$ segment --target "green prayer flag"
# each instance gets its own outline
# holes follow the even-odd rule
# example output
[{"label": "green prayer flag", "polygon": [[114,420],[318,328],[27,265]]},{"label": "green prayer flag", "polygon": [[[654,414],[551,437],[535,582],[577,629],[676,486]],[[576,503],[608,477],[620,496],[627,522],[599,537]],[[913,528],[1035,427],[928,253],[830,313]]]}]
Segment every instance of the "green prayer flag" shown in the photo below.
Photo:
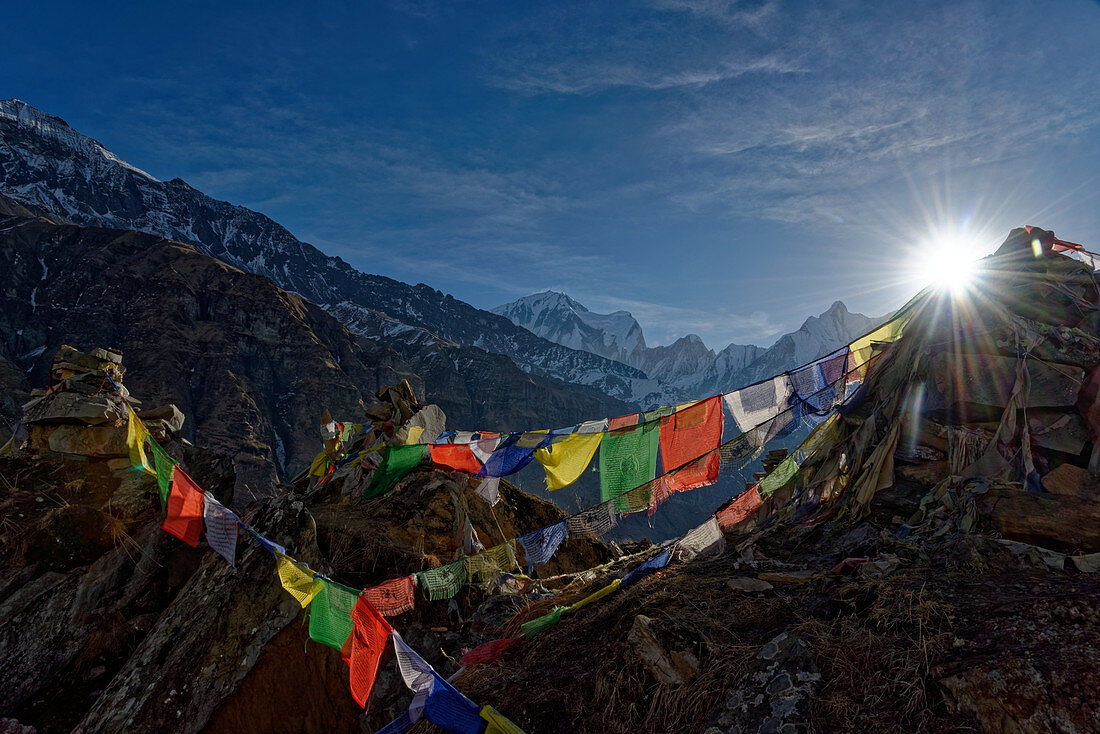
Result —
[{"label": "green prayer flag", "polygon": [[353,629],[353,621],[350,614],[358,599],[359,592],[343,585],[320,578],[322,587],[312,599],[309,614],[309,636],[315,641],[340,650]]},{"label": "green prayer flag", "polygon": [[659,436],[659,420],[629,428],[608,433],[601,443],[599,464],[601,495],[601,501],[607,501],[650,481],[655,478]]},{"label": "green prayer flag", "polygon": [[151,438],[147,440],[152,449],[155,466],[157,481],[162,507],[166,506],[168,496],[170,492],[173,470],[177,462],[169,456],[159,444]]},{"label": "green prayer flag", "polygon": [[761,497],[766,497],[768,496],[783,486],[795,475],[799,468],[799,463],[797,460],[798,453],[788,455],[788,456],[759,482],[758,490]]},{"label": "green prayer flag", "polygon": [[666,407],[660,407],[649,411],[643,412],[641,422],[646,423],[659,420],[672,415],[677,410],[673,407],[670,406]]},{"label": "green prayer flag", "polygon": [[548,613],[542,616],[521,625],[521,636],[528,637],[539,633],[559,622],[562,615],[570,607],[562,606],[558,606]]},{"label": "green prayer flag", "polygon": [[466,581],[467,577],[466,562],[463,557],[453,562],[415,574],[417,586],[424,589],[430,600],[435,601],[454,597]]},{"label": "green prayer flag", "polygon": [[429,451],[429,446],[425,444],[415,444],[413,445],[388,447],[381,464],[376,470],[369,485],[363,494],[363,498],[372,498],[380,496],[392,490],[398,481],[420,464]]}]

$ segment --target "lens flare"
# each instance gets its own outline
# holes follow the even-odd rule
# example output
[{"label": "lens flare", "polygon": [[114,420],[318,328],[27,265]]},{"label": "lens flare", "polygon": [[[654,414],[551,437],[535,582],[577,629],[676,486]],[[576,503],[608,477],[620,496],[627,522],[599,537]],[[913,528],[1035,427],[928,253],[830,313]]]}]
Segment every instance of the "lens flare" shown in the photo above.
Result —
[{"label": "lens flare", "polygon": [[942,290],[957,292],[965,291],[971,284],[977,271],[977,262],[981,249],[978,243],[956,233],[934,235],[917,248],[914,277],[923,286],[932,286]]}]

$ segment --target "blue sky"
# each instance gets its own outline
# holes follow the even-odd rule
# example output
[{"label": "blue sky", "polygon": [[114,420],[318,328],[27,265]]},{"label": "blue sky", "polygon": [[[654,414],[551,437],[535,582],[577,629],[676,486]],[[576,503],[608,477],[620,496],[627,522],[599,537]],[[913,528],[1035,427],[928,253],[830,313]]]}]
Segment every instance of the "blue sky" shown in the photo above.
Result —
[{"label": "blue sky", "polygon": [[933,233],[963,233],[976,251],[990,252],[1012,225],[1037,224],[1100,250],[1100,4],[1083,0],[1042,2],[830,2],[671,0],[559,3],[391,2],[387,3],[22,3],[4,10],[9,32],[0,51],[0,97],[18,97],[59,117],[162,180],[179,176],[210,195],[265,212],[301,238],[368,271],[429,285],[485,308],[546,288],[563,290],[595,310],[629,309],[653,343],[695,332],[716,350],[731,341],[765,345],[838,299],[865,313],[886,313],[916,291],[912,262]]}]

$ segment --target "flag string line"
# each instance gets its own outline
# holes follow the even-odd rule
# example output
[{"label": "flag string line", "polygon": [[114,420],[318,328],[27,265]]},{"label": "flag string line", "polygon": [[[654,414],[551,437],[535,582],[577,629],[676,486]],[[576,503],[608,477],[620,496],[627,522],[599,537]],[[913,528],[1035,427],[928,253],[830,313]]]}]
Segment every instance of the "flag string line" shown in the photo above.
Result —
[{"label": "flag string line", "polygon": [[[285,552],[285,548],[269,539],[257,530],[246,523],[234,512],[230,508],[225,508],[226,510],[236,523],[257,541],[259,545],[270,552],[274,555],[281,553],[288,561],[313,574],[314,580],[321,579],[333,583],[340,583],[335,581],[330,577],[325,574],[315,571],[307,564],[298,560]],[[875,357],[866,360],[858,366],[850,370],[846,371],[842,377],[818,391],[809,396],[812,397],[826,390],[834,388],[841,383],[846,381],[853,373],[857,372],[865,366],[869,364]],[[117,395],[130,410],[130,417],[141,423],[140,419],[133,410],[128,401],[122,394],[121,390],[121,386],[112,379],[108,378],[114,388]],[[721,446],[710,450],[692,460],[678,466],[662,475],[662,477],[674,472],[715,451],[719,451]],[[689,531],[682,536],[674,541],[666,541],[662,546],[670,550],[677,547],[692,531]],[[796,405],[777,415],[762,422],[750,430],[754,430],[768,422],[773,421],[786,413],[793,411],[801,407],[801,405]],[[746,431],[722,445],[725,446],[744,437],[750,431]],[[841,402],[841,406],[849,400],[859,392],[858,388],[850,395],[846,395]],[[573,576],[582,576],[592,571],[598,570],[600,566],[584,571],[578,572]],[[359,596],[365,604],[370,605],[370,603],[364,596],[366,589],[360,591]],[[703,524],[704,525],[711,522],[717,517],[717,513],[713,513]],[[391,639],[395,637],[399,637],[398,633],[391,626]],[[154,439],[150,436],[146,435],[145,440],[152,443],[156,443]],[[206,492],[196,484],[196,486],[205,499]],[[834,416],[839,408],[835,408],[830,412],[830,416]],[[646,482],[633,489],[636,489],[643,487],[651,482]],[[599,504],[606,504],[614,502],[615,498]],[[602,564],[603,567],[607,567],[618,561],[612,561],[611,564]],[[602,593],[608,588],[606,587],[599,592],[596,592],[597,595]],[[573,606],[563,610],[562,614],[567,610],[572,610]],[[763,447],[762,446],[757,449],[757,456]],[[661,554],[658,553],[649,560],[651,560]],[[464,560],[468,556],[463,556],[460,560]],[[433,668],[434,675],[439,675]],[[635,554],[635,556],[630,556],[629,558],[635,557],[641,554]],[[643,563],[637,568],[640,568],[646,564]],[[514,542],[516,539],[512,539],[508,542]],[[395,641],[395,651],[397,647],[397,643]],[[457,695],[462,695],[456,691]],[[574,606],[581,603],[577,602]],[[145,425],[141,424],[143,429]],[[463,585],[467,585],[465,581]],[[583,602],[587,600],[580,600]]]},{"label": "flag string line", "polygon": [[[570,517],[574,517],[597,508],[601,505],[614,503],[618,499],[624,495],[642,488],[656,481],[673,474],[709,455],[716,451],[721,452],[722,448],[727,447],[743,439],[752,431],[762,426],[775,420],[786,413],[802,409],[804,405],[809,405],[808,399],[796,395],[799,401],[798,403],[779,413],[744,431],[740,434],[716,447],[709,450],[690,460],[683,463],[678,466],[666,471],[661,475],[641,484],[614,497],[577,513]],[[853,374],[857,373],[865,367],[869,367],[867,371],[859,381],[858,387],[851,393],[844,396],[829,412],[819,426],[823,425],[825,421],[835,419],[842,409],[856,396],[860,394],[862,389],[866,384],[871,375],[870,367],[872,362],[876,361],[885,352],[880,352],[869,357],[857,366],[846,370],[842,376],[833,382],[809,395],[808,398],[814,397],[828,390],[834,389],[839,385],[843,383],[847,392],[848,381]],[[275,555],[278,549],[289,560],[304,569],[312,573],[315,579],[322,579],[334,583],[338,583],[326,575],[315,571],[306,564],[296,559],[285,553],[285,549],[280,545],[275,543],[264,536],[258,531],[246,523],[234,512],[230,508],[225,508],[226,512],[231,516],[236,523],[257,541],[259,545],[270,552]],[[912,299],[892,316],[890,320],[880,325],[849,343],[849,347],[870,336],[902,317],[910,318],[912,314],[910,313],[919,299],[927,294],[928,290],[927,288]],[[107,375],[107,379],[111,382],[116,394],[129,409],[130,413],[129,419],[137,420],[144,431],[144,426],[133,410],[125,396],[122,393],[121,385],[117,383],[114,379]],[[762,384],[780,377],[785,374],[790,374],[814,365],[824,359],[824,357],[812,361],[792,370],[787,371],[771,378],[765,379],[738,389],[743,390],[749,387]],[[806,445],[813,436],[812,431],[809,437],[808,435],[796,450],[796,455],[802,455],[801,460],[796,463],[801,465],[818,451],[822,446],[815,446],[808,455],[802,452],[802,447]],[[683,540],[694,531],[694,529],[673,541],[667,541],[660,547],[665,547],[670,549],[678,547]],[[775,472],[778,467],[776,467],[766,476],[754,485],[754,489],[759,487],[760,483],[764,481]],[[766,441],[761,446],[757,447],[752,458],[758,457],[767,442]],[[707,519],[700,528],[717,518],[718,514],[717,511]],[[889,342],[886,342],[888,348],[894,345],[901,338],[900,334]],[[1084,252],[1096,257],[1100,257],[1078,246],[1072,249],[1078,252]],[[371,604],[363,596],[366,590],[362,590],[358,596],[367,605]],[[390,626],[390,638],[399,637],[398,633]],[[156,443],[146,430],[145,441]],[[596,570],[602,566],[598,566],[588,571],[577,572],[577,576],[585,574],[592,570]],[[199,491],[205,499],[206,492],[195,484]],[[825,356],[825,358],[842,350],[839,349]],[[472,556],[463,555],[459,560],[463,560]],[[723,397],[729,393],[720,393],[717,397]],[[439,674],[432,667],[432,671],[437,677]],[[516,538],[505,541],[514,543]],[[618,514],[634,514],[629,512],[621,512]],[[817,413],[819,412],[811,409],[810,413]],[[839,496],[833,498],[834,503],[839,498]],[[868,345],[872,347],[876,344],[873,342]],[[635,557],[641,554],[636,554],[627,558]],[[533,532],[539,532],[547,528],[543,528],[538,531]],[[609,564],[602,564],[606,568]],[[398,647],[395,641],[395,650]],[[786,426],[780,429],[780,431],[784,430]],[[611,564],[617,562],[612,560]],[[645,565],[644,562],[639,568]],[[647,413],[654,411],[644,411]],[[602,590],[596,594],[601,594]],[[735,495],[736,498],[741,495]],[[467,700],[463,695],[463,699]]]}]

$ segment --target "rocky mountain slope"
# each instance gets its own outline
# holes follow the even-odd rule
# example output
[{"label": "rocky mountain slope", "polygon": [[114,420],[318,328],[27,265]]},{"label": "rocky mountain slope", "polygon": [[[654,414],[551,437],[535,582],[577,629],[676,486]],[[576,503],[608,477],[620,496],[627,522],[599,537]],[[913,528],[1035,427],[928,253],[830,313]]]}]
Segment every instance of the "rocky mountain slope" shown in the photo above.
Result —
[{"label": "rocky mountain slope", "polygon": [[313,425],[325,406],[338,414],[360,417],[362,402],[381,386],[407,378],[423,389],[422,383],[398,354],[358,339],[322,310],[260,276],[243,273],[188,246],[143,233],[55,224],[43,219],[0,218],[0,267],[6,274],[0,297],[0,354],[20,375],[23,388],[46,383],[48,358],[63,344],[107,344],[132,357],[136,389],[159,403],[175,403],[194,419],[184,428],[187,439],[234,457],[236,475],[255,492],[267,491],[278,472],[297,471],[311,460],[317,446]]},{"label": "rocky mountain slope", "polygon": [[[272,554],[241,537],[234,568],[202,542],[194,549],[162,530],[155,478],[115,465],[99,445],[93,455],[27,449],[0,457],[0,660],[0,731],[24,734],[66,732],[259,732],[358,732],[375,730],[407,707],[407,689],[389,659],[380,672],[369,714],[357,707],[348,692],[348,669],[338,652],[310,641],[300,605],[279,586]],[[245,521],[311,567],[357,589],[450,561],[457,549],[452,527],[461,504],[475,534],[491,543],[503,532],[512,538],[561,518],[557,508],[502,484],[500,501],[493,509],[473,495],[474,482],[425,467],[407,476],[394,494],[362,503],[354,472],[336,475],[321,487],[308,480],[280,487],[273,497],[235,503],[234,486],[240,486],[231,457],[180,443],[165,444],[202,488],[225,504],[237,504]],[[405,640],[442,671],[453,667],[450,660],[491,635],[524,599],[469,585],[451,602],[421,602],[395,619]],[[596,540],[577,540],[562,548],[547,569],[553,573],[579,571],[609,560],[609,550]],[[126,425],[114,428],[114,455],[125,454]],[[139,383],[136,366],[129,366],[126,383]],[[148,395],[133,391],[132,396],[151,404]]]},{"label": "rocky mountain slope", "polygon": [[849,312],[839,300],[820,316],[808,318],[798,330],[782,336],[770,347],[730,344],[716,353],[707,347],[697,335],[689,334],[668,345],[653,347],[647,346],[641,327],[628,312],[620,311],[609,314],[596,314],[565,294],[547,291],[522,298],[492,310],[540,336],[560,344],[615,359],[637,368],[661,385],[670,402],[684,401],[734,389],[807,363],[840,347],[885,321],[889,316],[874,318]]},{"label": "rocky mountain slope", "polygon": [[[643,402],[656,388],[639,369],[583,351],[570,349],[541,338],[498,315],[481,310],[422,284],[413,286],[379,275],[368,275],[300,240],[263,214],[211,198],[178,179],[160,181],[115,156],[101,144],[73,130],[66,123],[17,100],[1,100],[0,105],[0,191],[26,205],[55,212],[77,224],[143,231],[192,245],[207,254],[240,269],[268,277],[279,286],[319,304],[352,304],[363,319],[367,312],[380,312],[399,324],[425,330],[449,342],[507,356],[524,371],[597,388],[616,399]],[[383,343],[401,352],[405,344],[400,331]]]},{"label": "rocky mountain slope", "polygon": [[[255,467],[254,488],[270,484],[276,470],[293,474],[309,463],[317,449],[313,425],[325,406],[342,419],[362,421],[361,403],[382,386],[408,378],[423,395],[424,384],[416,373],[423,370],[433,377],[425,398],[442,405],[455,425],[525,428],[544,419],[565,426],[594,416],[625,413],[628,406],[592,389],[525,373],[505,357],[435,339],[409,350],[411,360],[349,331],[324,310],[256,275],[241,272],[188,246],[143,233],[53,224],[0,195],[0,266],[7,274],[0,296],[0,380],[8,391],[0,407],[9,423],[17,419],[18,390],[44,381],[46,362],[60,344],[108,344],[134,356],[137,389],[160,402],[174,402],[193,418],[186,437]],[[485,390],[496,396],[492,401],[481,398]],[[239,465],[238,476],[249,474]]]},{"label": "rocky mountain slope", "polygon": [[[510,574],[495,585],[466,585],[453,602],[425,602],[393,619],[402,636],[465,695],[496,708],[528,732],[960,731],[1085,733],[1100,730],[1100,622],[1095,603],[1100,591],[1100,294],[1092,271],[1058,254],[1036,258],[1022,233],[988,264],[986,282],[971,300],[924,298],[899,339],[867,346],[871,360],[850,400],[788,473],[742,513],[743,496],[717,513],[725,533],[697,553],[681,544],[660,572],[622,583],[637,559],[612,561],[619,551],[594,540],[567,540],[536,584]],[[154,480],[90,456],[24,450],[0,462],[0,725],[6,730],[71,731],[372,731],[404,710],[411,698],[387,652],[366,714],[349,699],[348,672],[337,651],[309,643],[301,607],[278,587],[269,553],[242,540],[234,569],[208,547],[190,548],[159,529]],[[420,466],[382,498],[359,501],[366,474],[352,462],[323,483],[302,479],[243,509],[244,519],[313,567],[358,589],[454,558],[460,506],[480,537],[496,542],[559,520],[558,509],[502,483],[502,502],[490,510],[464,475]],[[232,458],[196,446],[171,446],[200,485],[228,504],[239,486]],[[552,626],[524,636],[493,662],[459,668],[464,651],[487,640],[513,637],[529,622],[606,588],[609,594],[576,606]],[[129,351],[126,384],[139,385],[137,353]],[[105,231],[62,228],[86,237]]]}]

